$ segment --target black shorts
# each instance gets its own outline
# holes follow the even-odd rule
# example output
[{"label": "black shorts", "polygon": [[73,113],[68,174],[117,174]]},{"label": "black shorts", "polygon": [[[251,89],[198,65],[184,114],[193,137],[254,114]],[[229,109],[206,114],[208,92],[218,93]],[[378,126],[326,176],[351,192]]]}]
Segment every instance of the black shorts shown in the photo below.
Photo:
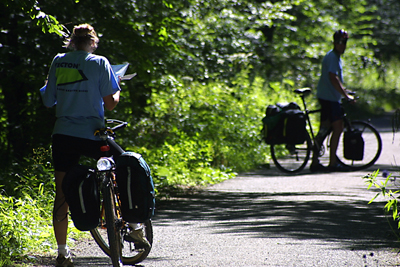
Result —
[{"label": "black shorts", "polygon": [[110,152],[103,152],[100,150],[101,146],[105,145],[105,141],[98,141],[82,138],[59,134],[54,134],[52,138],[52,151],[53,163],[55,171],[66,172],[72,167],[77,164],[78,164],[81,156],[89,157],[97,160],[101,157],[108,156],[118,156],[123,152],[121,148],[113,142],[110,146]]},{"label": "black shorts", "polygon": [[321,106],[321,119],[319,120],[324,121],[329,120],[331,124],[332,123],[336,121],[343,119],[344,113],[341,106],[339,102],[335,102],[321,99],[318,99],[319,102]]}]

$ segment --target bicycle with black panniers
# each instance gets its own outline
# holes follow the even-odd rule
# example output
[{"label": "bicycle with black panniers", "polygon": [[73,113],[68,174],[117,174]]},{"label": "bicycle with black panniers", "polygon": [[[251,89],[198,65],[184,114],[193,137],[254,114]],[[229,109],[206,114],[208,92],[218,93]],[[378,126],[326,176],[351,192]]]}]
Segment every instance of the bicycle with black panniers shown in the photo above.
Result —
[{"label": "bicycle with black panniers", "polygon": [[[76,228],[82,231],[90,231],[91,235],[99,246],[111,259],[113,266],[134,265],[144,260],[150,252],[153,241],[153,232],[151,217],[154,212],[154,187],[149,167],[140,154],[124,151],[114,140],[115,132],[125,127],[128,123],[118,120],[107,120],[107,123],[118,124],[112,128],[108,127],[95,132],[105,143],[100,149],[107,154],[111,147],[115,155],[100,158],[95,169],[81,165],[78,165],[66,174],[65,183],[63,187],[67,202],[70,207],[71,216]],[[138,176],[145,177],[138,181]]]},{"label": "bicycle with black panniers", "polygon": [[[327,129],[326,133],[321,136],[315,136],[310,118],[310,114],[319,113],[320,109],[312,110],[308,110],[305,99],[305,97],[311,94],[310,88],[301,88],[294,91],[295,94],[299,95],[302,101],[304,109],[303,110],[295,103],[279,107],[274,106],[267,108],[267,113],[263,120],[263,140],[270,145],[271,158],[279,170],[289,173],[295,173],[304,169],[309,161],[312,152],[317,153],[320,164],[326,167],[329,165],[329,147],[332,129]],[[370,123],[359,120],[350,121],[345,114],[343,119],[344,123],[344,131],[339,141],[337,154],[338,162],[345,166],[351,171],[360,170],[371,166],[376,162],[380,155],[382,150],[382,141],[379,133]]]}]

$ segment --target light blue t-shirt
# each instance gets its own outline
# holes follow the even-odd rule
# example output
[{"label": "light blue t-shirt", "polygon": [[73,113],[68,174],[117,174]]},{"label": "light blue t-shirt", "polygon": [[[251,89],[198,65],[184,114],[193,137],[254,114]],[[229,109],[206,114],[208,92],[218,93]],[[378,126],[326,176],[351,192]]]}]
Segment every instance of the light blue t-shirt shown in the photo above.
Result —
[{"label": "light blue t-shirt", "polygon": [[40,89],[44,105],[48,107],[56,106],[56,115],[57,119],[53,130],[53,134],[61,134],[95,140],[99,140],[94,134],[95,130],[104,127],[104,106],[103,97],[116,93],[120,89],[117,79],[112,71],[110,63],[105,57],[96,55],[82,51],[75,51],[69,53],[59,54],[54,58],[50,68],[47,85]]},{"label": "light blue t-shirt", "polygon": [[340,102],[341,98],[341,94],[335,89],[329,77],[329,71],[337,75],[343,84],[343,77],[342,62],[340,56],[332,50],[327,53],[323,59],[322,63],[321,74],[318,84],[317,89],[317,97],[321,99],[337,102]]}]

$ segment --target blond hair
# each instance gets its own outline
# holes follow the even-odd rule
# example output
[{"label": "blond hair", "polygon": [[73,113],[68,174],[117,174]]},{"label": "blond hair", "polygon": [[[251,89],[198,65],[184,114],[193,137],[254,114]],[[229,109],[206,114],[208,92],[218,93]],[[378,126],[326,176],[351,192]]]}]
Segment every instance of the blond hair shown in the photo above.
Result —
[{"label": "blond hair", "polygon": [[88,24],[81,24],[74,27],[71,37],[66,40],[65,43],[64,47],[77,50],[87,50],[87,48],[91,48],[94,50],[93,51],[97,48],[99,40],[97,34],[92,26]]}]

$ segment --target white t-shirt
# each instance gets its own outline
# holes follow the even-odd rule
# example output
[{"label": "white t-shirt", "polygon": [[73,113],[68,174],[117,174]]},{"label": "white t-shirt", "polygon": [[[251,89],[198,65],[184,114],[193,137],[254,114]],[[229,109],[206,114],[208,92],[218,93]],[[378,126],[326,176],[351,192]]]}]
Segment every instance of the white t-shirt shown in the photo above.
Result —
[{"label": "white t-shirt", "polygon": [[95,130],[104,127],[104,106],[103,97],[116,93],[120,89],[117,79],[112,71],[110,63],[105,57],[96,55],[82,51],[75,51],[69,53],[59,54],[54,58],[50,68],[47,85],[40,89],[44,106],[51,107],[56,105],[56,115],[57,119],[53,130],[53,134],[61,134],[95,140],[99,139],[93,135]]}]

